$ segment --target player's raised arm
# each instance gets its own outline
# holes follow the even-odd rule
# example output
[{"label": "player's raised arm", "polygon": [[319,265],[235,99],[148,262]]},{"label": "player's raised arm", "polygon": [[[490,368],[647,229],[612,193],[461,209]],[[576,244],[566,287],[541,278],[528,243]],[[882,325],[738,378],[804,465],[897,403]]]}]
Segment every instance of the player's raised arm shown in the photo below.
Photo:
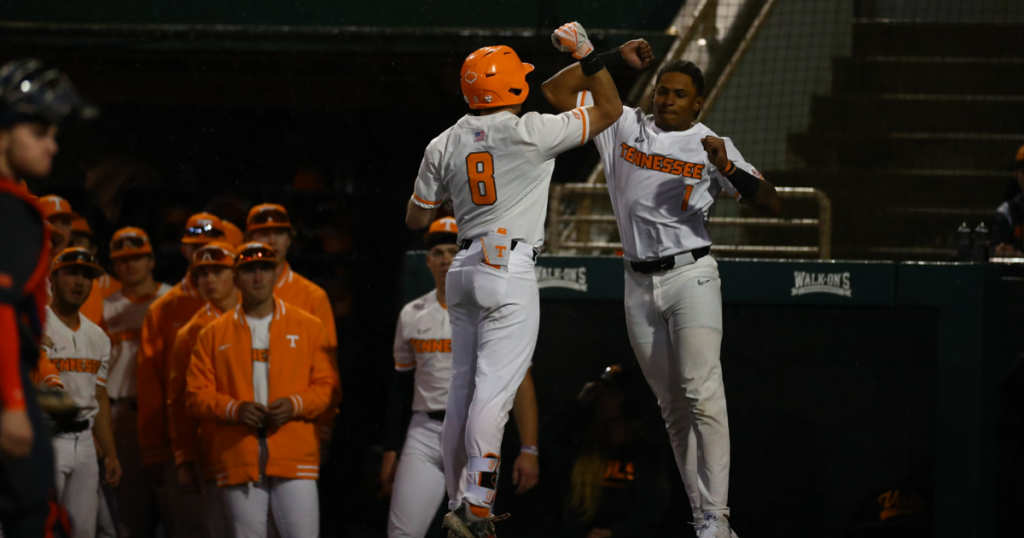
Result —
[{"label": "player's raised arm", "polygon": [[582,75],[586,78],[587,84],[593,94],[594,105],[586,108],[587,115],[590,121],[588,138],[592,138],[612,125],[622,115],[622,103],[613,81],[602,60],[601,55],[595,53],[583,27],[578,22],[571,22],[560,27],[552,34],[552,42],[560,51],[573,53],[573,57],[580,60],[578,64]]},{"label": "player's raised arm", "polygon": [[[542,85],[542,91],[548,103],[559,112],[564,112],[576,107],[578,94],[588,89],[589,85],[588,78],[584,75],[580,62],[567,67],[546,81]],[[602,63],[607,67],[625,64],[639,71],[648,68],[654,58],[654,53],[649,43],[642,39],[636,39],[598,55]]]},{"label": "player's raised arm", "polygon": [[742,197],[742,202],[760,208],[775,216],[781,215],[781,204],[776,190],[773,185],[764,179],[747,170],[747,166],[738,166],[732,161],[724,139],[713,136],[708,136],[700,140],[710,162],[729,181]]}]

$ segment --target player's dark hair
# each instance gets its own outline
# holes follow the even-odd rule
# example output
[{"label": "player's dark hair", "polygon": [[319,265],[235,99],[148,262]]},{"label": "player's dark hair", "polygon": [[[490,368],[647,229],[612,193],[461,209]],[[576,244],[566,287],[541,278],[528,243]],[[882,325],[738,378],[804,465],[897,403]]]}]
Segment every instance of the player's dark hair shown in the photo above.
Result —
[{"label": "player's dark hair", "polygon": [[705,83],[704,75],[699,67],[690,61],[680,59],[676,59],[661,67],[656,74],[655,85],[659,83],[663,75],[670,72],[676,72],[684,74],[690,77],[695,88],[698,96],[703,96]]}]

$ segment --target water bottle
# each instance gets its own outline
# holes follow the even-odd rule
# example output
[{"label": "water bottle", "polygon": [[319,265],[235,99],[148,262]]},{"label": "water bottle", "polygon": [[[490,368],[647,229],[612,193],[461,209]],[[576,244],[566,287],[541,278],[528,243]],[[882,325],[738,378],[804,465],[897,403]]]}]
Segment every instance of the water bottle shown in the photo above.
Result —
[{"label": "water bottle", "polygon": [[974,231],[973,236],[973,261],[981,263],[983,262],[987,262],[989,257],[988,238],[988,231],[983,221]]},{"label": "water bottle", "polygon": [[966,262],[971,261],[973,253],[972,246],[972,232],[966,222],[964,221],[957,231],[957,249],[956,260],[960,262]]}]

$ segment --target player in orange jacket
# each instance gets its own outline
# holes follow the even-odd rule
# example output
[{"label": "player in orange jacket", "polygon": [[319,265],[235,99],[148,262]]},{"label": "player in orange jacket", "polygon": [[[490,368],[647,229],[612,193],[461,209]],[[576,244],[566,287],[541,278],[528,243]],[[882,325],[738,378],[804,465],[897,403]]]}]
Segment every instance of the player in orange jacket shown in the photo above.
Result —
[{"label": "player in orange jacket", "polygon": [[[327,351],[332,360],[332,366],[337,372],[336,351],[338,346],[335,322],[332,307],[326,292],[319,286],[292,270],[287,261],[287,254],[295,233],[287,211],[282,205],[265,203],[255,206],[250,210],[247,220],[247,235],[249,240],[264,243],[271,247],[278,257],[278,264],[275,271],[275,296],[306,311],[321,320],[327,333]],[[325,414],[317,420],[318,434],[322,442],[329,444],[334,420],[337,413],[337,405],[341,399],[341,388],[339,384],[334,390],[331,406]]]},{"label": "player in orange jacket", "polygon": [[236,255],[234,280],[242,295],[241,304],[201,330],[187,374],[187,408],[199,420],[217,420],[212,465],[217,468],[217,480],[236,538],[266,538],[270,527],[268,516],[272,505],[275,525],[288,537],[318,536],[319,514],[316,480],[319,476],[319,447],[313,420],[328,408],[336,378],[327,353],[325,328],[320,320],[274,296],[274,275],[277,259],[272,249],[261,243],[244,244]]},{"label": "player in orange jacket", "polygon": [[221,315],[238,304],[239,294],[233,280],[234,251],[232,245],[224,242],[213,242],[198,249],[193,255],[190,271],[195,275],[198,290],[208,301],[178,333],[168,360],[168,415],[171,443],[177,469],[178,485],[186,491],[202,491],[206,503],[199,516],[205,516],[211,537],[229,536],[222,498],[215,481],[216,469],[212,464],[215,421],[199,421],[187,413],[186,405],[187,371],[200,332]]},{"label": "player in orange jacket", "polygon": [[[196,515],[202,508],[203,500],[197,491],[184,491],[178,486],[176,472],[170,447],[167,413],[167,357],[173,345],[178,331],[205,304],[205,300],[196,289],[190,271],[168,292],[153,303],[146,313],[142,329],[137,376],[138,388],[138,440],[146,475],[162,487],[167,495],[166,504],[171,521],[170,538],[197,538],[205,535],[207,527],[205,518]],[[225,233],[222,221],[214,215],[207,213],[196,213],[188,219],[181,243],[181,252],[189,261],[199,248],[213,240],[223,240]]]}]

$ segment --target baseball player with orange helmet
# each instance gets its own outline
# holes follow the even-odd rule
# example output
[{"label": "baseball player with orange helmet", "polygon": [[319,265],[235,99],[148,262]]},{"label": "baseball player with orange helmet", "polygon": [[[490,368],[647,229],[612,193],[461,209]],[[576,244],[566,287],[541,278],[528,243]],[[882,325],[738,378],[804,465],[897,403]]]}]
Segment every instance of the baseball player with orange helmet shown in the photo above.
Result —
[{"label": "baseball player with orange helmet", "polygon": [[90,538],[95,535],[99,505],[100,474],[94,437],[104,453],[105,482],[113,486],[119,483],[121,472],[114,441],[106,382],[110,351],[110,340],[100,327],[80,314],[79,308],[90,294],[93,281],[102,271],[94,256],[83,248],[68,248],[57,255],[51,266],[52,302],[46,309],[47,315],[45,349],[60,375],[66,392],[80,409],[75,421],[55,436],[53,442],[57,468],[57,496],[70,515],[75,538]]},{"label": "baseball player with orange helmet", "polygon": [[443,431],[444,461],[450,512],[444,523],[456,538],[482,538],[494,535],[493,516],[489,513],[495,499],[502,433],[516,392],[530,365],[539,326],[539,295],[534,268],[538,249],[542,246],[549,185],[556,155],[581,145],[614,123],[623,111],[617,90],[581,26],[574,23],[560,46],[578,58],[595,94],[595,106],[577,108],[559,115],[520,114],[529,90],[525,75],[534,69],[507,46],[484,47],[467,56],[460,73],[463,96],[472,111],[428,145],[409,201],[406,222],[410,229],[423,229],[432,222],[437,208],[450,197],[459,226],[460,250],[447,274],[447,297],[452,335],[452,376]]},{"label": "baseball player with orange helmet", "polygon": [[[112,346],[107,388],[112,404],[112,415],[118,455],[124,472],[121,483],[114,491],[117,505],[113,512],[117,514],[120,537],[151,537],[154,515],[151,510],[153,494],[161,501],[165,497],[155,491],[143,475],[142,457],[138,441],[137,384],[138,357],[145,314],[152,303],[171,289],[168,285],[156,282],[153,277],[154,258],[152,245],[147,234],[139,228],[129,227],[117,230],[110,242],[110,251],[115,273],[123,288],[104,300],[104,316],[101,325],[110,337]],[[168,513],[165,503],[161,503],[164,522]]]},{"label": "baseball player with orange helmet", "polygon": [[[336,371],[337,334],[333,312],[329,298],[322,288],[294,271],[287,261],[287,254],[295,234],[288,212],[284,207],[278,204],[264,203],[253,207],[247,216],[247,240],[261,242],[271,247],[278,257],[278,265],[275,271],[276,285],[273,293],[282,300],[306,311],[323,322],[327,336],[327,352]],[[338,404],[341,398],[341,385],[334,388],[331,404],[325,414],[317,420],[318,435],[322,443],[329,443]]]},{"label": "baseball player with orange helmet", "polygon": [[[167,417],[168,386],[168,359],[178,331],[206,302],[194,286],[192,273],[187,272],[184,278],[169,291],[154,302],[147,311],[142,328],[137,377],[138,389],[138,440],[147,477],[159,486],[158,490],[164,495],[163,505],[168,511],[165,520],[169,528],[165,529],[171,538],[185,538],[206,536],[207,520],[200,515],[204,501],[197,490],[183,490],[179,487],[170,444],[170,430]],[[211,241],[225,239],[226,231],[220,218],[208,213],[196,213],[188,219],[180,247],[182,255],[191,260],[194,252]]]},{"label": "baseball player with orange helmet", "polygon": [[[393,348],[396,373],[390,393],[387,413],[385,450],[381,472],[381,483],[392,491],[388,528],[388,538],[423,538],[427,533],[428,527],[445,493],[443,458],[441,437],[452,367],[451,336],[446,296],[446,274],[458,251],[458,227],[454,218],[447,217],[434,221],[425,237],[428,249],[427,262],[437,288],[404,306],[400,315]],[[513,481],[519,494],[531,489],[539,479],[537,436],[537,408],[532,377],[528,371],[517,391],[513,407],[523,446],[513,468]]]},{"label": "baseball player with orange helmet", "polygon": [[241,303],[201,331],[187,373],[187,408],[200,421],[217,421],[212,465],[236,538],[265,538],[271,529],[270,516],[282,538],[313,538],[319,535],[319,509],[316,483],[320,466],[319,445],[313,420],[328,408],[336,378],[326,351],[327,336],[322,321],[274,296],[277,259],[271,247],[252,241],[241,246],[236,256],[234,281],[241,294]]},{"label": "baseball player with orange helmet", "polygon": [[200,331],[221,315],[238,304],[239,294],[233,280],[234,251],[231,244],[215,241],[201,247],[193,253],[190,269],[196,280],[198,290],[208,302],[178,331],[172,350],[168,357],[168,417],[171,445],[177,470],[177,484],[185,491],[201,491],[206,504],[192,516],[204,518],[207,523],[210,537],[229,536],[230,529],[227,524],[222,498],[216,484],[213,448],[215,421],[198,421],[187,412],[186,405],[187,372]]}]

